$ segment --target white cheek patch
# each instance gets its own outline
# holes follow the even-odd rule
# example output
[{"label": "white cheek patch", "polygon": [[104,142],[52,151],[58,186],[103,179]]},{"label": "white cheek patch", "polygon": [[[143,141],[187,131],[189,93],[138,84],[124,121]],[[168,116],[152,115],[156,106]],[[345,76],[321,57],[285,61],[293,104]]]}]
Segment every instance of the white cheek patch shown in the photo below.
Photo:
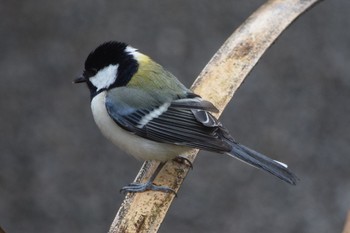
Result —
[{"label": "white cheek patch", "polygon": [[107,88],[113,84],[116,80],[117,79],[117,75],[119,64],[113,64],[115,65],[110,65],[102,69],[93,77],[92,77],[89,79],[92,84],[97,88],[97,92],[98,91],[102,89]]}]

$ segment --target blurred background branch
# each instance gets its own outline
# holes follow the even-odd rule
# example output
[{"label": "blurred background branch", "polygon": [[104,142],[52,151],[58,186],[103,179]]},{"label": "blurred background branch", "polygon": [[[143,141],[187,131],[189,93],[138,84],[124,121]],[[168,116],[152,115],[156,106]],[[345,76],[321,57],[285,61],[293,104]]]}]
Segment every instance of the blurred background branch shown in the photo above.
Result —
[{"label": "blurred background branch", "polygon": [[[319,0],[269,0],[248,18],[227,40],[217,52],[203,70],[192,86],[193,91],[213,103],[221,112],[215,116],[219,117],[223,110],[243,81],[267,49],[278,37],[295,19],[312,6]],[[157,232],[174,198],[173,194],[150,191],[140,193],[131,193],[127,194],[125,199],[117,214],[117,215],[111,226],[109,233],[128,232]],[[170,187],[177,192],[188,172],[189,167],[172,162],[168,162],[166,166],[155,181],[156,184]],[[145,162],[135,180],[139,182],[147,180],[154,171],[158,164],[157,162]],[[194,160],[198,151],[194,150],[192,152],[183,156],[187,157],[192,161]]]},{"label": "blurred background branch", "polygon": [[350,210],[347,215],[347,217],[345,223],[344,228],[342,232],[343,233],[350,233]]}]

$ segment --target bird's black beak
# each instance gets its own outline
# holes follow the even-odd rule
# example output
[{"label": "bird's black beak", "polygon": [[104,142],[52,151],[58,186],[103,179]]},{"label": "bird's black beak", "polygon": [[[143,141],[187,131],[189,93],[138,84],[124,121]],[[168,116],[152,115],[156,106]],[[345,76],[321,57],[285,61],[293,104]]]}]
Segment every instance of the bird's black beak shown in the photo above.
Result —
[{"label": "bird's black beak", "polygon": [[76,83],[74,84],[79,83],[83,83],[87,81],[85,77],[83,75],[81,76],[80,76],[72,81],[74,82],[72,83]]}]

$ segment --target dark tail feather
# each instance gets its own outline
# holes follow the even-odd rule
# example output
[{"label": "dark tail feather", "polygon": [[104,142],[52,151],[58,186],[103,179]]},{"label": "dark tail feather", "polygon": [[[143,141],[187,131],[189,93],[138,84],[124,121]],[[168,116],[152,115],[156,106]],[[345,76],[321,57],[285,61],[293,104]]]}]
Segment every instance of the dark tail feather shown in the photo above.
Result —
[{"label": "dark tail feather", "polygon": [[287,167],[287,165],[272,159],[241,144],[235,143],[232,148],[231,152],[228,153],[229,155],[247,163],[255,167],[266,171],[290,184],[295,185],[298,179],[295,174],[292,173]]}]

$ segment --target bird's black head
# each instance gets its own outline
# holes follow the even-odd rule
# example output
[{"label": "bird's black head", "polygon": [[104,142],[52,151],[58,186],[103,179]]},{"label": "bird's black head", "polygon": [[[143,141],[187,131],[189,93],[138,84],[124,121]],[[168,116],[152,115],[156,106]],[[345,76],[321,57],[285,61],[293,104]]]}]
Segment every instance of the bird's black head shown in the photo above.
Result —
[{"label": "bird's black head", "polygon": [[112,41],[111,42],[107,42],[101,45],[89,54],[85,62],[85,68],[82,76],[74,80],[74,83],[81,83],[86,82],[90,90],[92,97],[105,90],[120,86],[125,86],[136,72],[138,68],[138,63],[135,57],[136,49],[133,48],[124,43]]}]

